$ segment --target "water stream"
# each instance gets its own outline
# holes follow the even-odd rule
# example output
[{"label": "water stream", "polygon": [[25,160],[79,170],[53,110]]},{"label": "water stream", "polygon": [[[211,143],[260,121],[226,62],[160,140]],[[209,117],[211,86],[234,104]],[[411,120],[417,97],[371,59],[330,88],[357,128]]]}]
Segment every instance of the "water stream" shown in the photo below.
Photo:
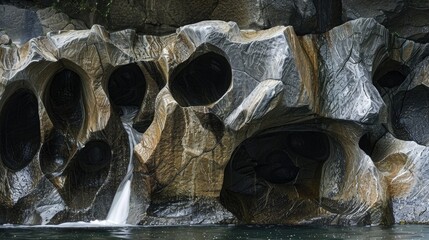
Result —
[{"label": "water stream", "polygon": [[135,108],[127,107],[122,107],[123,116],[121,116],[121,120],[126,131],[128,136],[129,144],[129,152],[130,150],[129,163],[127,169],[127,173],[120,184],[115,195],[106,220],[108,223],[119,224],[125,224],[129,213],[129,207],[131,191],[131,183],[133,176],[133,156],[134,146],[140,141],[141,137],[141,133],[138,132],[132,127],[133,123],[133,119],[136,115],[139,109]]},{"label": "water stream", "polygon": [[130,200],[131,192],[131,184],[133,176],[133,156],[134,146],[140,141],[142,134],[138,132],[132,127],[133,123],[133,119],[136,115],[138,111],[138,108],[130,107],[122,107],[121,109],[123,114],[121,118],[122,123],[126,131],[128,136],[129,146],[129,161],[126,174],[118,187],[111,205],[106,220],[94,220],[89,223],[83,222],[78,222],[64,223],[59,225],[70,227],[81,227],[85,225],[102,226],[107,226],[126,225],[126,221],[128,217],[129,211]]}]

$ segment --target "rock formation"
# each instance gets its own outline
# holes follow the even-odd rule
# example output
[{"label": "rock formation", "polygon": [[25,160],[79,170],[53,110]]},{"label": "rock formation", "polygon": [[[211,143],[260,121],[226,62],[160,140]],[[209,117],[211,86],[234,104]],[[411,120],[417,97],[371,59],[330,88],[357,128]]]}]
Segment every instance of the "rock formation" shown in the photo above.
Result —
[{"label": "rock formation", "polygon": [[[175,224],[254,223],[359,225],[401,222],[427,223],[429,219],[425,197],[429,191],[426,159],[429,155],[429,136],[427,118],[429,111],[429,45],[402,38],[372,18],[360,18],[332,28],[336,19],[328,20],[316,14],[320,9],[317,3],[314,9],[305,8],[302,17],[315,10],[313,30],[296,33],[293,26],[279,26],[263,30],[242,30],[236,22],[204,21],[180,27],[175,33],[159,36],[140,34],[134,30],[108,31],[100,25],[93,25],[90,29],[53,31],[44,36],[34,37],[24,43],[5,41],[0,47],[0,223],[37,224],[54,224],[70,221],[87,221],[105,218],[119,184],[127,173],[130,151],[127,133],[120,121],[125,107],[139,110],[133,121],[133,128],[143,134],[141,140],[134,149],[134,166],[128,223],[151,225]],[[44,26],[36,35],[57,27],[52,22]],[[46,14],[53,9],[40,12],[39,16]]]}]

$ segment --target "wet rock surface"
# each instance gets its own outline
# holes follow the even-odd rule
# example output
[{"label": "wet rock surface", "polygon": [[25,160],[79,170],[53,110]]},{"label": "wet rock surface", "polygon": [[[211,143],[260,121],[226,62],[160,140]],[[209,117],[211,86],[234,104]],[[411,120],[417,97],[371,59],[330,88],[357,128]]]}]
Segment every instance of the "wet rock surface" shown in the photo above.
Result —
[{"label": "wet rock surface", "polygon": [[[401,37],[392,29],[404,10],[424,11],[420,3],[395,1],[359,12],[359,6],[354,1],[330,2],[321,6],[321,1],[249,2],[192,2],[186,7],[173,1],[162,14],[148,7],[151,3],[129,1],[123,8],[134,6],[146,17],[134,20],[145,30],[160,33],[175,31],[171,34],[158,36],[142,34],[134,30],[109,31],[97,24],[84,31],[85,26],[53,9],[35,10],[29,7],[12,16],[30,15],[37,32],[7,30],[2,36],[10,36],[17,45],[4,40],[0,46],[0,223],[35,224],[55,224],[70,221],[87,221],[105,219],[118,187],[127,174],[130,157],[134,155],[128,223],[150,225],[245,223],[270,224],[322,224],[347,225],[390,224],[395,222],[428,223],[425,198],[428,192],[425,160],[429,138],[427,131],[429,44],[423,44],[425,36],[409,34],[416,42]],[[138,110],[130,125],[143,135],[133,150],[121,118],[128,107]],[[208,21],[182,26],[188,23],[229,14],[229,4],[239,7],[242,14],[234,15],[238,22]],[[347,20],[367,14],[376,19],[359,18],[342,24],[340,9],[346,9]],[[105,21],[113,21],[124,12],[118,11]],[[191,6],[206,9],[194,16]],[[128,20],[124,19],[110,28],[121,28]],[[148,23],[161,26],[148,30]],[[242,30],[247,27],[266,30]]]}]

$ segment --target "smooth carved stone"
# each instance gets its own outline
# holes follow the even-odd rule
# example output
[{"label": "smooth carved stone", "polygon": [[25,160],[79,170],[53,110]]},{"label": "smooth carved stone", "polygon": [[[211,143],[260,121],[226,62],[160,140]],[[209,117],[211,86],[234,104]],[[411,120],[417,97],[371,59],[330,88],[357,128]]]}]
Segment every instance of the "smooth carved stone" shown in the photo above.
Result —
[{"label": "smooth carved stone", "polygon": [[[307,224],[311,223],[345,225],[389,224],[399,219],[414,220],[402,217],[406,212],[399,208],[393,210],[390,204],[418,201],[406,191],[418,191],[415,185],[401,185],[393,181],[401,176],[401,166],[418,174],[406,182],[425,182],[424,163],[414,166],[417,158],[396,144],[397,139],[375,142],[395,134],[391,109],[396,108],[395,97],[401,97],[401,92],[425,89],[427,82],[423,61],[429,51],[429,46],[396,37],[373,19],[358,19],[344,24],[322,34],[298,36],[291,26],[280,26],[261,31],[242,30],[233,22],[207,21],[181,27],[176,33],[164,36],[139,35],[131,29],[110,33],[97,24],[89,30],[54,32],[42,38],[33,39],[22,46],[0,46],[0,94],[0,139],[7,144],[12,140],[15,148],[0,147],[0,223],[14,222],[19,223],[54,223],[105,218],[117,188],[127,173],[130,156],[134,156],[133,162],[129,223],[156,224],[170,224],[221,223],[239,221],[249,223]],[[131,153],[127,133],[121,122],[122,107],[132,107],[138,110],[131,123],[142,132],[142,137]],[[8,125],[18,128],[29,127],[32,138],[12,134]],[[14,163],[9,149],[25,154],[24,163]],[[410,106],[422,106],[414,96],[405,101]],[[21,105],[28,110],[23,116],[15,104]],[[17,97],[22,86],[26,87],[25,97]],[[402,127],[410,125],[407,121],[400,121]],[[51,202],[45,198],[51,195],[56,197]],[[48,204],[56,206],[51,212]],[[420,201],[419,209],[425,206]]]}]

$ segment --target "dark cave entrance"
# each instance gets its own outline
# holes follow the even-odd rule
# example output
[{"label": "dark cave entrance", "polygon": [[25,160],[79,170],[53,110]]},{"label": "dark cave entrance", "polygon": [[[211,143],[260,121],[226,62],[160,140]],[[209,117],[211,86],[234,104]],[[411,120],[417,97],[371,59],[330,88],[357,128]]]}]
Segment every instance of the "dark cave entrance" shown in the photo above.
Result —
[{"label": "dark cave entrance", "polygon": [[[259,202],[267,192],[274,188],[281,194],[288,195],[288,191],[293,190],[299,192],[301,196],[307,199],[317,199],[319,190],[321,170],[323,164],[330,156],[330,149],[331,141],[329,136],[323,132],[310,130],[286,130],[266,133],[255,136],[246,140],[237,147],[225,169],[224,181],[221,193],[221,201],[223,205],[241,219],[247,221],[254,210],[265,204]],[[279,201],[280,198],[272,201]]]},{"label": "dark cave entrance", "polygon": [[68,69],[64,69],[54,75],[48,86],[48,90],[44,99],[48,114],[53,123],[56,128],[61,130],[65,133],[71,132],[76,135],[79,132],[83,122],[84,114],[82,87],[81,77],[76,73]]},{"label": "dark cave entrance", "polygon": [[376,88],[382,97],[387,96],[390,98],[393,93],[405,80],[410,71],[408,67],[404,65],[399,62],[389,59],[387,59],[378,66],[373,76],[373,83]]},{"label": "dark cave entrance", "polygon": [[114,70],[109,79],[108,84],[108,89],[109,97],[111,101],[115,106],[122,107],[126,106],[131,107],[139,108],[140,107],[145,96],[146,90],[146,80],[140,68],[136,63],[121,66]]},{"label": "dark cave entrance", "polygon": [[29,89],[18,89],[7,99],[0,113],[0,152],[3,164],[8,168],[14,171],[19,171],[28,165],[32,160],[39,149],[41,140],[40,129],[40,123],[38,111],[38,102],[36,97]]},{"label": "dark cave entrance", "polygon": [[208,105],[220,99],[227,91],[231,85],[232,77],[231,67],[227,59],[220,54],[213,52],[206,52],[179,65],[172,74],[171,81],[169,87],[173,96],[181,107]]}]

